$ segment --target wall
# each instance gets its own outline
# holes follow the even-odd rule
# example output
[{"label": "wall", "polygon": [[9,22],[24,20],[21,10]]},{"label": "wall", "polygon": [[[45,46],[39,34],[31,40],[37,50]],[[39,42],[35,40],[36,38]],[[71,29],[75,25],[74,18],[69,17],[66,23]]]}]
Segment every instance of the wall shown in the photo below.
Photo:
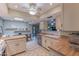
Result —
[{"label": "wall", "polygon": [[[54,16],[52,17],[56,18],[56,26],[57,30],[61,30],[61,17],[62,9],[62,5],[59,5],[57,6],[48,12],[42,15],[40,18],[46,18],[50,16]],[[41,28],[43,28],[45,27],[41,25]],[[46,27],[47,27],[47,26],[46,25]]]},{"label": "wall", "polygon": [[4,34],[7,35],[15,35],[18,34],[14,32],[17,30],[6,30],[6,28],[13,28],[11,29],[16,28],[21,29],[26,28],[30,28],[28,23],[16,21],[10,21],[6,20],[8,21],[4,21],[4,28],[3,26],[4,30]]},{"label": "wall", "polygon": [[58,5],[60,6],[57,6],[48,12],[43,15],[40,16],[40,18],[44,18],[55,15],[56,14],[60,14],[62,11],[62,5]]},{"label": "wall", "polygon": [[75,4],[72,3],[68,3],[70,4],[64,4],[63,7],[63,29],[62,27],[63,31],[79,31],[79,4],[77,3],[78,4],[73,3]]},{"label": "wall", "polygon": [[48,30],[48,26],[47,21],[42,21],[44,22],[40,22],[40,30],[44,30],[42,31],[47,30]]},{"label": "wall", "polygon": [[0,16],[7,16],[8,14],[8,9],[6,4],[4,3],[0,3]]},{"label": "wall", "polygon": [[57,15],[59,16],[56,16],[56,27],[57,31],[62,30],[62,26],[61,28],[62,25],[61,18],[62,20],[61,15]]}]

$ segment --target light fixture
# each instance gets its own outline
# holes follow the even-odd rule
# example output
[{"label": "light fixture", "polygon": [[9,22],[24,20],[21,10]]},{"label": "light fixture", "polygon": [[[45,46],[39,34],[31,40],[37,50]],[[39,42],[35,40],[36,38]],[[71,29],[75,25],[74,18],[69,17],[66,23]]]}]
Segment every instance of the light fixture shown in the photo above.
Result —
[{"label": "light fixture", "polygon": [[34,3],[31,3],[27,4],[22,4],[22,6],[28,10],[29,14],[34,15],[36,14],[38,10],[37,10],[39,6],[38,4]]},{"label": "light fixture", "polygon": [[20,3],[21,7],[26,9],[26,11],[28,11],[30,15],[36,15],[38,11],[39,11],[41,6],[46,5],[43,3],[21,3],[21,5]]},{"label": "light fixture", "polygon": [[38,12],[35,11],[29,11],[29,14],[34,15]]},{"label": "light fixture", "polygon": [[19,20],[20,21],[24,20],[24,19],[17,17],[13,19],[15,20]]},{"label": "light fixture", "polygon": [[37,13],[37,8],[36,4],[29,4],[29,14],[34,15]]}]

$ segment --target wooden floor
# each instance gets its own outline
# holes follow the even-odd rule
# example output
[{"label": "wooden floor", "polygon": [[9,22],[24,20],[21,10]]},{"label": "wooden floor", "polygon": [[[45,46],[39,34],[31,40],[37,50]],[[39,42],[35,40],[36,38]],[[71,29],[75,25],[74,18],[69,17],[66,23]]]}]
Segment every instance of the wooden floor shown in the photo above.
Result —
[{"label": "wooden floor", "polygon": [[56,50],[57,52],[61,53],[66,56],[79,56],[79,51],[71,48],[69,42],[69,38],[65,37],[63,37],[58,40],[53,40],[52,49]]}]

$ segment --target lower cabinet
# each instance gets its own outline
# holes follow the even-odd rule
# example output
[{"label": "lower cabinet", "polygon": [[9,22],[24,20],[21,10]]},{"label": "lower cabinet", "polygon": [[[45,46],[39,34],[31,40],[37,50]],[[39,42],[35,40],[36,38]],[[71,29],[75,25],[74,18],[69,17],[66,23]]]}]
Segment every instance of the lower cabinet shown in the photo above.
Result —
[{"label": "lower cabinet", "polygon": [[26,42],[25,38],[21,38],[23,39],[19,39],[7,40],[6,43],[7,47],[6,48],[6,55],[10,55],[8,56],[13,55],[14,55],[24,51],[26,51]]},{"label": "lower cabinet", "polygon": [[42,36],[41,40],[42,38],[42,46],[45,47],[46,47],[46,40],[44,36]]},{"label": "lower cabinet", "polygon": [[49,47],[51,43],[50,39],[52,39],[44,36],[42,36],[42,46],[47,49],[49,50]]}]

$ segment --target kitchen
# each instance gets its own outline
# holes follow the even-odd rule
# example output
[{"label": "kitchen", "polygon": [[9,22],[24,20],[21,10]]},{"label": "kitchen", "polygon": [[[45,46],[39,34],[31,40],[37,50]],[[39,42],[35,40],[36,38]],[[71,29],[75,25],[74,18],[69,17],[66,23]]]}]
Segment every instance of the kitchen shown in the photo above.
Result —
[{"label": "kitchen", "polygon": [[36,3],[38,4],[34,3],[7,3],[5,4],[0,4],[0,34],[0,38],[1,42],[0,43],[1,47],[0,52],[1,50],[0,54],[1,53],[0,55],[7,56],[19,56],[17,55],[22,56],[79,56],[79,44],[78,39],[79,41],[79,35],[78,37],[79,33],[78,33],[79,31],[79,22],[78,24],[79,20],[78,21],[79,17],[79,11],[78,13],[79,8],[79,4],[77,2],[76,4],[70,3],[72,4],[64,3],[66,4],[62,3],[51,3],[53,4],[47,3]]}]

